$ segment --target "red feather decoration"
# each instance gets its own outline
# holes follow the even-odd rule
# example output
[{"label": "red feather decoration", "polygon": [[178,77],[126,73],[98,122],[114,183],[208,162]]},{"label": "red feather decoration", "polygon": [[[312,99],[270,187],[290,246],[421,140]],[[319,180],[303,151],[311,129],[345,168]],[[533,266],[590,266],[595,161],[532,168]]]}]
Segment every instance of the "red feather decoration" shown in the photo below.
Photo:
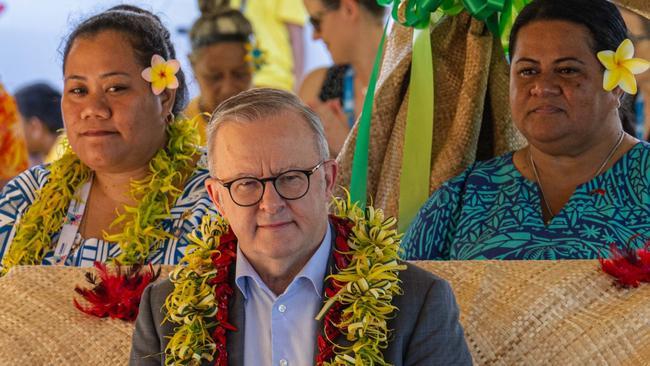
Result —
[{"label": "red feather decoration", "polygon": [[[603,270],[617,279],[618,283],[623,287],[636,287],[642,282],[650,282],[650,241],[647,241],[643,248],[637,249],[634,248],[628,243],[625,249],[619,249],[615,243],[610,244],[610,259],[598,258]],[[638,234],[630,239],[630,241],[638,237]]]},{"label": "red feather decoration", "polygon": [[95,287],[91,289],[84,289],[77,286],[74,290],[85,299],[91,305],[83,306],[74,298],[74,306],[84,313],[102,318],[107,317],[129,321],[134,321],[137,316],[141,296],[146,286],[157,279],[161,270],[155,271],[150,263],[147,270],[141,265],[134,265],[124,272],[119,263],[115,263],[115,268],[112,272],[105,263],[95,262],[94,265],[98,272],[98,278],[91,272],[86,273],[86,280]]}]

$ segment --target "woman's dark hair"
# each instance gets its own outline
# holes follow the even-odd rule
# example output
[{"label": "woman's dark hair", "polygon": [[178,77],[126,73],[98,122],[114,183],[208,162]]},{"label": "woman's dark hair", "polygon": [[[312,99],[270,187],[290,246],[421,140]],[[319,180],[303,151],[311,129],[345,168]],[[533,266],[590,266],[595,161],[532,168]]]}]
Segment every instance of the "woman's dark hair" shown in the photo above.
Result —
[{"label": "woman's dark hair", "polygon": [[[72,45],[78,37],[86,37],[96,35],[103,31],[112,30],[124,33],[130,41],[138,62],[145,68],[149,66],[153,55],[158,54],[167,60],[176,58],[175,50],[170,38],[170,34],[158,17],[150,12],[131,5],[119,5],[91,17],[79,24],[68,37],[64,45],[63,58],[64,67]],[[179,70],[176,76],[179,83],[171,113],[178,114],[184,109],[188,99],[188,91],[183,71]]]},{"label": "woman's dark hair", "polygon": [[[375,17],[379,19],[383,18],[385,13],[385,7],[378,4],[376,0],[357,0],[360,6],[364,8],[368,11]],[[341,0],[321,0],[322,4],[329,9],[339,9]]]},{"label": "woman's dark hair", "polygon": [[56,134],[59,129],[63,128],[63,124],[61,108],[61,93],[49,85],[44,83],[35,83],[20,88],[14,94],[19,112],[26,119],[37,117],[43,123],[52,134]]},{"label": "woman's dark hair", "polygon": [[595,53],[604,50],[615,50],[627,36],[627,28],[619,11],[615,5],[606,0],[534,0],[524,8],[516,19],[511,31],[509,40],[510,54],[514,56],[519,29],[534,21],[555,20],[565,21],[584,26],[590,31],[594,43],[590,45]]},{"label": "woman's dark hair", "polygon": [[199,7],[201,12],[201,16],[194,23],[190,31],[190,38],[192,50],[191,58],[197,50],[203,47],[222,42],[238,42],[245,43],[250,41],[253,34],[253,29],[251,24],[239,10],[233,9],[229,6],[229,1],[219,0],[199,0]]}]

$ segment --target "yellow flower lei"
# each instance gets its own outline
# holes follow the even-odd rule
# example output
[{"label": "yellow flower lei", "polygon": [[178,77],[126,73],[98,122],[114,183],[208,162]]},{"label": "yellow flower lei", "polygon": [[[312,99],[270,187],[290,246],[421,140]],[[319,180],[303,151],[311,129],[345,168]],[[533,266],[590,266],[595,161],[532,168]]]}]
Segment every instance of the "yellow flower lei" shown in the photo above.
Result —
[{"label": "yellow flower lei", "polygon": [[[158,225],[159,221],[169,217],[172,205],[182,192],[179,188],[191,174],[198,145],[197,121],[184,119],[173,122],[167,127],[168,141],[165,149],[160,149],[149,163],[150,174],[143,179],[131,183],[130,195],[140,202],[135,207],[125,206],[124,213],[120,215],[112,222],[111,226],[124,222],[123,233],[111,235],[104,234],[104,240],[117,242],[123,252],[116,260],[125,265],[143,263],[151,252],[156,249],[162,239],[170,238],[171,234],[164,231]],[[50,175],[47,182],[36,194],[36,199],[21,218],[14,238],[8,251],[3,259],[0,276],[6,274],[14,265],[38,265],[52,248],[52,235],[61,229],[62,224],[73,196],[80,186],[90,178],[91,170],[81,162],[68,143],[64,142],[66,151],[61,158],[50,165]]]},{"label": "yellow flower lei", "polygon": [[[396,221],[393,217],[385,218],[381,210],[370,207],[364,211],[355,204],[351,204],[349,196],[346,200],[334,198],[334,206],[338,217],[351,220],[354,224],[347,241],[350,250],[348,254],[350,259],[349,265],[326,279],[338,282],[341,288],[337,294],[327,300],[317,317],[319,321],[336,302],[343,304],[341,322],[335,325],[352,344],[348,346],[334,345],[334,356],[332,362],[325,362],[324,365],[388,365],[383,359],[382,350],[388,346],[390,331],[387,327],[387,321],[397,309],[392,303],[393,296],[402,294],[398,272],[407,268],[398,262],[398,253],[402,234],[398,234],[395,228]],[[191,242],[181,263],[169,276],[175,287],[165,301],[167,312],[165,320],[178,324],[165,350],[167,365],[189,365],[200,364],[202,360],[213,361],[215,352],[219,347],[212,338],[211,331],[221,323],[218,319],[219,299],[215,298],[214,280],[219,274],[213,264],[213,258],[217,258],[222,254],[221,239],[229,230],[228,224],[220,217],[205,216],[197,231],[189,236]]]},{"label": "yellow flower lei", "polygon": [[341,285],[341,290],[334,296],[328,299],[315,319],[321,320],[334,303],[339,302],[343,307],[340,323],[336,325],[349,342],[353,343],[349,346],[335,345],[333,362],[324,362],[323,365],[390,365],[383,360],[382,350],[388,347],[390,332],[387,328],[387,321],[397,309],[392,303],[393,297],[402,293],[398,276],[399,271],[406,270],[406,266],[398,262],[402,234],[399,234],[395,228],[397,221],[394,217],[385,218],[382,210],[368,206],[365,211],[355,204],[351,204],[349,194],[347,200],[334,199],[335,212],[337,216],[348,219],[355,223],[348,241],[351,252],[351,260],[348,266],[327,277]]}]

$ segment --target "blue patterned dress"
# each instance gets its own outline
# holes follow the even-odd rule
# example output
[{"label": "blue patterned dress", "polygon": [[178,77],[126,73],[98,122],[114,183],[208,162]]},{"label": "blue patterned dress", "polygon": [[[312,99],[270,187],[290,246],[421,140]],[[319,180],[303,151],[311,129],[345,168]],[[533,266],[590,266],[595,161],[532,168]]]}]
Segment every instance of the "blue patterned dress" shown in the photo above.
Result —
[{"label": "blue patterned dress", "polygon": [[[161,221],[161,225],[164,230],[173,234],[173,238],[165,240],[158,249],[149,256],[148,263],[157,264],[177,264],[183,256],[188,243],[187,235],[199,225],[203,216],[208,213],[217,214],[204,186],[204,181],[209,176],[205,153],[199,161],[193,174],[186,183],[183,191],[171,209],[171,217]],[[7,184],[0,194],[0,263],[9,248],[15,234],[16,224],[19,219],[31,205],[35,197],[36,192],[47,182],[50,173],[45,166],[36,166],[22,173]],[[77,266],[92,266],[95,261],[105,262],[109,258],[117,257],[122,252],[117,244],[109,242],[96,238],[87,238],[82,241],[78,249],[65,261],[64,265]],[[45,257],[42,264],[47,265],[54,264],[53,248]],[[52,238],[52,249],[56,244],[60,233],[55,233]]]},{"label": "blue patterned dress", "polygon": [[[578,186],[566,205],[547,226],[543,223],[538,185],[522,176],[514,166],[512,153],[483,162],[476,163],[459,176],[447,182],[429,198],[410,227],[403,241],[403,248],[407,259],[592,259],[608,255],[609,244],[613,242],[623,247],[635,234],[650,239],[650,144],[642,142],[634,146],[608,170],[590,181]],[[642,240],[634,240],[634,245],[642,245]]]}]

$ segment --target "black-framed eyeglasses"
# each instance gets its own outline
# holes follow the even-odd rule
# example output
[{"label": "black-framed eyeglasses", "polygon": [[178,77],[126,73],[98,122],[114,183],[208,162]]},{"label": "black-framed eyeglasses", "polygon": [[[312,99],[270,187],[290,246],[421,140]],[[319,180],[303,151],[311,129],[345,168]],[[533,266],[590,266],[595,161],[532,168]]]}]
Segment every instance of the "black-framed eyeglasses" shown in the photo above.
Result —
[{"label": "black-framed eyeglasses", "polygon": [[321,27],[322,19],[325,14],[331,10],[326,8],[318,12],[313,16],[309,16],[309,21],[311,24],[314,30],[314,32],[319,32],[321,31]]},{"label": "black-framed eyeglasses", "polygon": [[629,32],[628,37],[633,43],[637,43],[637,42],[650,40],[650,34],[633,34],[630,33]]},{"label": "black-framed eyeglasses", "polygon": [[264,178],[248,177],[238,178],[228,182],[223,182],[215,177],[215,180],[228,190],[231,198],[236,204],[243,207],[247,207],[255,205],[261,201],[265,192],[266,182],[271,182],[279,196],[287,200],[296,200],[302,198],[308,193],[310,186],[310,178],[318,169],[331,160],[323,160],[311,169],[303,170],[299,170],[295,169],[286,171],[276,176]]}]

